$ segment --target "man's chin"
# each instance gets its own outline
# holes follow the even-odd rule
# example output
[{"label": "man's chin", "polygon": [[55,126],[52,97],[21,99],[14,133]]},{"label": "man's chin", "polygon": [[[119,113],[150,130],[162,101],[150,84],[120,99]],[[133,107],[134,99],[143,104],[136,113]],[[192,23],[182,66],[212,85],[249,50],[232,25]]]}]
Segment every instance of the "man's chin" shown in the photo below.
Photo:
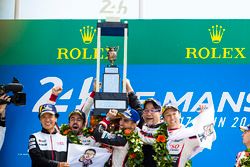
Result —
[{"label": "man's chin", "polygon": [[167,126],[171,129],[178,129],[179,128],[178,124],[170,124]]},{"label": "man's chin", "polygon": [[147,119],[146,124],[150,126],[154,125],[154,124],[153,120],[148,120]]},{"label": "man's chin", "polygon": [[54,129],[54,126],[43,126],[43,128],[49,131],[50,130]]},{"label": "man's chin", "polygon": [[80,129],[72,129],[72,132],[76,134],[78,134],[79,130]]}]

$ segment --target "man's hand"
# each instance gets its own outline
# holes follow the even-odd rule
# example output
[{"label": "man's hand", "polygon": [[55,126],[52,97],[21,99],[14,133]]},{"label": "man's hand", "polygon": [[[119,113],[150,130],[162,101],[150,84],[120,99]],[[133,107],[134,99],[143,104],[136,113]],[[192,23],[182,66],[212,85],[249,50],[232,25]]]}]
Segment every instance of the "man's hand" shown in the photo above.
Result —
[{"label": "man's hand", "polygon": [[69,167],[70,165],[66,162],[58,162],[60,163],[56,166],[59,167]]},{"label": "man's hand", "polygon": [[60,86],[55,86],[57,87],[53,87],[52,90],[52,95],[53,93],[56,97],[57,96],[62,92],[63,88]]},{"label": "man's hand", "polygon": [[117,119],[117,115],[118,111],[114,109],[110,109],[106,116],[107,121],[108,120],[112,120]]},{"label": "man's hand", "polygon": [[[5,111],[7,104],[1,104],[0,107],[0,113],[1,117],[5,117]],[[0,95],[0,99],[4,101],[10,102],[11,98],[5,94],[1,96]]]},{"label": "man's hand", "polygon": [[[93,91],[96,92],[96,79],[94,79],[93,87]],[[101,81],[100,83],[99,81],[99,89],[101,89],[102,85]]]}]

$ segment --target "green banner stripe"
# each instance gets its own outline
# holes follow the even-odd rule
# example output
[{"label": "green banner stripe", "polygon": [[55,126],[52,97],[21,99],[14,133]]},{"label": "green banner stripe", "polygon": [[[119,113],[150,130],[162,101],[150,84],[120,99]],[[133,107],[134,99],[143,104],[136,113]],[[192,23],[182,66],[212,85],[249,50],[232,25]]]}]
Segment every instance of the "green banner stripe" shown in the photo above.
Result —
[{"label": "green banner stripe", "polygon": [[[250,64],[250,41],[250,20],[128,20],[129,27],[128,50],[128,63],[131,64]],[[96,29],[97,20],[6,20],[0,22],[0,65],[17,64],[92,64],[96,63]],[[119,46],[118,59],[116,63],[121,64],[123,60],[123,37],[102,37],[101,52],[102,62],[108,64],[105,48],[108,46]]]}]

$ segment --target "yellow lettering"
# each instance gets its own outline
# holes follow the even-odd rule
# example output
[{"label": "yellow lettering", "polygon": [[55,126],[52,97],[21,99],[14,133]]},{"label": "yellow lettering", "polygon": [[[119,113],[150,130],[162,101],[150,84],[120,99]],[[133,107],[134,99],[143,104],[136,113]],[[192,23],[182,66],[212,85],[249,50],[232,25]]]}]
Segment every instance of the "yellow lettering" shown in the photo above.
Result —
[{"label": "yellow lettering", "polygon": [[63,55],[64,55],[64,59],[69,59],[67,55],[68,51],[68,49],[66,48],[58,48],[58,55],[57,59],[59,60],[63,59],[62,56]]},{"label": "yellow lettering", "polygon": [[186,57],[184,58],[191,58],[191,56],[192,54],[194,58],[197,58],[196,51],[196,49],[194,48],[186,48]]},{"label": "yellow lettering", "polygon": [[212,52],[212,56],[211,57],[212,59],[219,58],[221,58],[221,56],[220,54],[217,58],[216,56],[216,48],[211,48]]},{"label": "yellow lettering", "polygon": [[[233,51],[233,48],[223,48],[223,58],[228,58],[232,58],[231,51]],[[228,57],[227,56],[228,54]]]},{"label": "yellow lettering", "polygon": [[239,58],[243,59],[247,57],[243,54],[243,52],[246,48],[210,48],[203,47],[201,48],[197,48],[199,49],[193,48],[186,48],[186,54],[185,58],[188,59],[193,58],[208,59],[206,58],[217,59],[226,59]]},{"label": "yellow lettering", "polygon": [[83,50],[83,58],[81,59],[92,59],[92,55],[91,54],[88,58],[87,56],[87,52],[88,48],[82,48]]},{"label": "yellow lettering", "polygon": [[[81,55],[81,50],[77,48],[74,48],[70,50],[70,56],[73,60],[78,59],[79,59],[79,58]],[[77,53],[77,55],[78,56],[74,57],[73,53],[76,49]]]},{"label": "yellow lettering", "polygon": [[[100,49],[100,59],[104,59],[103,50],[105,49],[101,48]],[[94,59],[97,59],[97,48],[93,48],[94,50]],[[104,52],[106,53],[108,52]],[[107,55],[108,54],[106,54],[106,55]]]},{"label": "yellow lettering", "polygon": [[[201,59],[205,59],[209,57],[210,53],[209,49],[208,49],[205,47],[201,48],[198,52],[198,54]],[[204,50],[206,54],[204,57],[202,54],[202,53]]]},{"label": "yellow lettering", "polygon": [[247,58],[243,55],[242,51],[246,49],[244,48],[235,48],[235,50],[239,53],[233,58],[238,58],[238,56],[241,56],[241,58]]}]

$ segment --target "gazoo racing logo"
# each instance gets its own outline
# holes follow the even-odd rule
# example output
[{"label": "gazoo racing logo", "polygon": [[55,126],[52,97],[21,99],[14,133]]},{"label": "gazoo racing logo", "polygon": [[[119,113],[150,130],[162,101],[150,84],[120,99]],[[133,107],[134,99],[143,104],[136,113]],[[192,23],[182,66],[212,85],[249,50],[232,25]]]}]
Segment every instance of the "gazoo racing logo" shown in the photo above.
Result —
[{"label": "gazoo racing logo", "polygon": [[214,59],[245,59],[246,57],[244,54],[244,50],[247,48],[242,48],[238,47],[234,48],[230,47],[222,47],[222,48],[218,46],[222,41],[223,36],[227,30],[220,25],[215,25],[208,29],[212,43],[216,45],[218,47],[210,47],[212,48],[207,47],[195,48],[190,47],[186,48],[186,54],[185,58],[188,59],[209,59],[207,58]]},{"label": "gazoo racing logo", "polygon": [[[81,41],[84,46],[85,47],[77,48],[79,47],[67,48],[63,47],[61,48],[57,48],[57,60],[92,60],[97,58],[97,47],[91,47],[97,43],[92,42],[95,41],[96,32],[96,28],[92,27],[94,26],[82,26],[79,31],[79,35],[76,35],[80,38],[76,38],[80,41]],[[100,49],[100,59],[107,59],[107,58],[106,54],[104,57],[103,52],[105,53],[105,49],[106,51],[109,49],[101,48]]]}]

